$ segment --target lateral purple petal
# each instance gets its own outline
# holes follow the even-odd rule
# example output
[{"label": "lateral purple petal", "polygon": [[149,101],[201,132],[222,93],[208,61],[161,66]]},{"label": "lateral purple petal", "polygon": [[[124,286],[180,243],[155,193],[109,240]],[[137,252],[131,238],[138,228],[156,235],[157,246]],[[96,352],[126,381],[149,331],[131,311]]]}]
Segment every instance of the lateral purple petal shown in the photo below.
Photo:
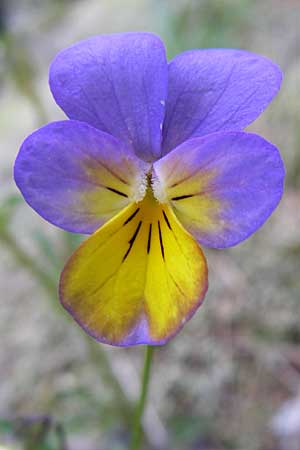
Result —
[{"label": "lateral purple petal", "polygon": [[88,39],[72,46],[60,52],[51,64],[49,81],[51,90],[58,105],[62,108],[69,118],[86,122],[99,129],[109,133],[127,143],[142,160],[149,161],[155,160],[161,156],[161,132],[164,115],[167,92],[167,65],[164,45],[158,37],[150,33],[124,33],[98,36]]},{"label": "lateral purple petal", "polygon": [[275,146],[257,135],[241,132],[222,132],[188,140],[153,165],[157,178],[154,183],[154,187],[157,197],[170,203],[179,220],[196,238],[200,243],[208,247],[223,248],[232,246],[247,238],[253,233],[266,221],[278,204],[283,192],[285,169],[279,153]]},{"label": "lateral purple petal", "polygon": [[198,137],[215,132],[228,130],[239,131],[243,129],[259,116],[279,90],[282,77],[279,67],[264,57],[244,51],[227,49],[208,49],[187,51],[175,57],[169,64],[169,86],[163,134],[163,153],[165,154],[189,138]]},{"label": "lateral purple petal", "polygon": [[69,231],[83,233],[91,233],[139,196],[143,197],[145,188],[145,172],[147,164],[138,159],[122,142],[110,135],[102,132],[85,123],[70,120],[48,124],[36,131],[27,138],[22,145],[16,160],[14,170],[15,180],[25,199],[34,210],[51,223]]}]

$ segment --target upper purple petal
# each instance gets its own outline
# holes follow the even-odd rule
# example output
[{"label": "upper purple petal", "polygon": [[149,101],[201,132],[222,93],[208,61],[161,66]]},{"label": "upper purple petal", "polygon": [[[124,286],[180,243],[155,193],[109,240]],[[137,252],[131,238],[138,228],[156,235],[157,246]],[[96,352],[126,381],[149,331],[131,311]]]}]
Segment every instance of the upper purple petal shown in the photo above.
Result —
[{"label": "upper purple petal", "polygon": [[279,67],[264,57],[244,51],[227,49],[209,49],[207,50],[191,50],[178,55],[169,63],[169,85],[163,133],[163,153],[165,154],[189,138],[198,137],[218,131],[234,130],[239,131],[251,123],[266,107],[280,88],[282,76]]},{"label": "upper purple petal", "polygon": [[151,161],[161,157],[161,132],[164,115],[167,90],[167,65],[164,45],[158,37],[150,33],[123,33],[97,36],[78,43],[60,52],[51,64],[49,81],[51,90],[56,101],[69,118],[86,122],[126,142],[140,158],[146,161]]}]

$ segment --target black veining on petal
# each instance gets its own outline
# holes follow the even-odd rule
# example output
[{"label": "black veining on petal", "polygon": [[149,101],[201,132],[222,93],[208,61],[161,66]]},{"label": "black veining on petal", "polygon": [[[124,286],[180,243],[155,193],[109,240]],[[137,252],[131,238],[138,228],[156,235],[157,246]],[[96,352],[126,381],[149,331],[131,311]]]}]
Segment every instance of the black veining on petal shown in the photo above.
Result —
[{"label": "black veining on petal", "polygon": [[105,185],[106,189],[107,189],[112,192],[114,192],[114,193],[124,197],[128,198],[128,195],[116,189],[106,186]]},{"label": "black veining on petal", "polygon": [[159,220],[158,222],[159,238],[161,250],[162,255],[163,259],[165,259],[164,248],[162,237],[160,222]]},{"label": "black veining on petal", "polygon": [[128,218],[124,223],[123,225],[125,225],[131,221],[136,215],[140,209],[141,208],[137,208]]},{"label": "black veining on petal", "polygon": [[175,200],[176,201],[181,200],[192,197],[195,195],[193,194],[188,194],[186,195],[178,196],[171,198],[171,200]]},{"label": "black veining on petal", "polygon": [[149,254],[151,246],[151,240],[152,228],[152,224],[150,224],[149,229],[148,235],[147,250],[147,254]]},{"label": "black veining on petal", "polygon": [[172,228],[169,221],[167,216],[164,210],[163,211],[163,215],[166,223],[169,229],[172,230]]},{"label": "black veining on petal", "polygon": [[132,237],[128,242],[129,243],[129,247],[123,258],[122,262],[124,262],[128,255],[138,234],[142,224],[142,221],[140,221]]}]

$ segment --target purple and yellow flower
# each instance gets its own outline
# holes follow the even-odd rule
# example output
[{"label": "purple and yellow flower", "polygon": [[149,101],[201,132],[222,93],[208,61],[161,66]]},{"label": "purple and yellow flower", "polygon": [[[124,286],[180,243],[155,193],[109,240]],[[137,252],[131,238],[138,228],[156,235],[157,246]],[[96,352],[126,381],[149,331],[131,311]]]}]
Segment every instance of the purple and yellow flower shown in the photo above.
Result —
[{"label": "purple and yellow flower", "polygon": [[141,344],[159,345],[165,343],[177,333],[202,303],[208,287],[208,274],[206,261],[200,245],[215,248],[226,248],[245,240],[265,222],[279,202],[283,192],[284,168],[277,148],[258,135],[241,131],[263,111],[280,88],[281,73],[278,67],[266,58],[245,51],[225,49],[193,50],[180,54],[167,63],[164,45],[157,36],[149,33],[127,33],[92,37],[60,52],[52,63],[50,70],[50,87],[56,101],[70,120],[51,123],[34,132],[24,141],[15,164],[15,180],[27,203],[48,221],[68,231],[92,235],[74,252],[61,274],[59,293],[62,304],[88,333],[101,342],[122,346]]}]

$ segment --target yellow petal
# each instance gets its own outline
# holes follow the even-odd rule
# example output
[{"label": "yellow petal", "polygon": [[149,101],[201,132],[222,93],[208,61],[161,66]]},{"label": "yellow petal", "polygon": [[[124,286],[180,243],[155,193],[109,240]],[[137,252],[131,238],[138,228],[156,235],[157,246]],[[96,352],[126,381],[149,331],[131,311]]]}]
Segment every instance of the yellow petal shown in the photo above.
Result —
[{"label": "yellow petal", "polygon": [[61,278],[60,293],[62,303],[84,329],[99,341],[115,345],[162,344],[175,334],[192,315],[201,304],[207,289],[207,268],[205,258],[199,246],[193,238],[180,224],[169,206],[157,203],[149,190],[142,201],[130,205],[96,232],[75,252],[66,265]]}]

